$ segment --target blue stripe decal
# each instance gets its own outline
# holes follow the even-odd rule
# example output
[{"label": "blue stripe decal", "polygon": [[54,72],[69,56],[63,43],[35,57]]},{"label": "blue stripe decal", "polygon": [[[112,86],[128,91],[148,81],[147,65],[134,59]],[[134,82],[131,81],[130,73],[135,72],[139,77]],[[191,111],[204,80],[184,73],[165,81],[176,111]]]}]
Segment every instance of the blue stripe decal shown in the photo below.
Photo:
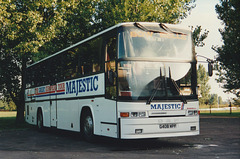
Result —
[{"label": "blue stripe decal", "polygon": [[[64,95],[65,93],[66,92],[62,92],[58,93],[55,93],[42,95],[32,96],[33,97],[32,98],[41,97],[51,96],[58,95]],[[32,97],[28,97],[29,98],[31,98]]]}]

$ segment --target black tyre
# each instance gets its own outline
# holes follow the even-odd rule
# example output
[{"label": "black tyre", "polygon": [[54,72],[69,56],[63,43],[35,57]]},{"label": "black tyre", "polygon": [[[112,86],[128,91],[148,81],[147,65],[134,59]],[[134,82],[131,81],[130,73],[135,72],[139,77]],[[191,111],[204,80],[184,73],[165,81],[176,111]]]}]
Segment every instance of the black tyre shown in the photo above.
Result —
[{"label": "black tyre", "polygon": [[37,114],[37,127],[38,131],[42,132],[44,130],[43,121],[43,117],[42,112],[40,109]]},{"label": "black tyre", "polygon": [[81,126],[81,132],[84,139],[90,142],[93,142],[95,137],[94,132],[94,123],[92,115],[90,111],[89,110],[85,110],[87,111],[84,111],[82,115]]}]

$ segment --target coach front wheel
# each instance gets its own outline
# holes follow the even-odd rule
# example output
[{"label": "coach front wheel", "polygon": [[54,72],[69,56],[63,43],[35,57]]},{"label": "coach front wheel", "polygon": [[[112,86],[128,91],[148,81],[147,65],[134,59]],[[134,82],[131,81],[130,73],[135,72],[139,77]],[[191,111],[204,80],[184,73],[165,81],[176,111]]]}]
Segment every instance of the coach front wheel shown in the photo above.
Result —
[{"label": "coach front wheel", "polygon": [[85,111],[84,115],[83,113],[82,123],[81,121],[82,125],[81,128],[82,134],[85,140],[86,139],[88,141],[92,142],[93,141],[95,136],[93,132],[94,126],[94,124],[91,112],[87,111]]}]

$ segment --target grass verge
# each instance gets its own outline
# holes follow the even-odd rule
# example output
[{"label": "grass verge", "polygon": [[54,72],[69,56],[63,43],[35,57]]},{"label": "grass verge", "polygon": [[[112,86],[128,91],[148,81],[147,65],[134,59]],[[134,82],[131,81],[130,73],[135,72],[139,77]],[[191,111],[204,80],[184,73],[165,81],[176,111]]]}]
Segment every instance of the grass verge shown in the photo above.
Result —
[{"label": "grass verge", "polygon": [[5,130],[20,130],[29,129],[31,126],[29,124],[25,123],[20,124],[16,124],[16,117],[0,117],[0,131]]},{"label": "grass verge", "polygon": [[0,118],[3,117],[16,117],[17,112],[15,111],[0,111]]},{"label": "grass verge", "polygon": [[202,114],[202,111],[200,115],[205,116],[209,115],[214,116],[230,117],[236,117],[240,118],[240,112],[232,112],[232,114],[231,114],[228,112],[214,112],[210,114],[209,112],[207,113],[208,112],[203,112]]}]

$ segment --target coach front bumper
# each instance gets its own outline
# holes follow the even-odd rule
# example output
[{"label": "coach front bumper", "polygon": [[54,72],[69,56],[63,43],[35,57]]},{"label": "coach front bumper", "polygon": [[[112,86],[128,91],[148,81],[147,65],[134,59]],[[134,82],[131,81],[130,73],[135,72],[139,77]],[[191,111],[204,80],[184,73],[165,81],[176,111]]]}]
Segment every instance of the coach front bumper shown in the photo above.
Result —
[{"label": "coach front bumper", "polygon": [[120,138],[123,139],[132,139],[151,138],[174,137],[182,136],[186,136],[199,135],[199,116],[187,117],[169,117],[147,118],[120,118]]}]

